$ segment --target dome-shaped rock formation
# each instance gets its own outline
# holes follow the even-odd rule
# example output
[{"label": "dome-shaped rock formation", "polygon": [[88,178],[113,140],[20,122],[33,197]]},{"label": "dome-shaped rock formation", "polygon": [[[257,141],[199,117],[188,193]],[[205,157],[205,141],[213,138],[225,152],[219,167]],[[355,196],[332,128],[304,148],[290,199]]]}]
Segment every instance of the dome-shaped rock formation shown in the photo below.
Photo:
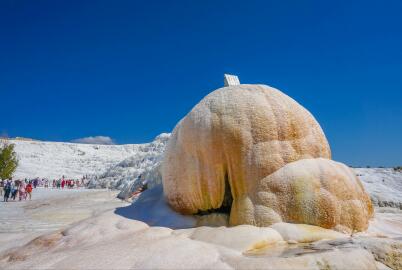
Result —
[{"label": "dome-shaped rock formation", "polygon": [[214,211],[230,211],[230,225],[249,224],[260,226],[267,226],[280,221],[317,225],[327,228],[346,228],[350,230],[365,230],[372,213],[371,203],[361,184],[351,170],[342,164],[331,161],[330,149],[322,129],[312,115],[294,100],[276,89],[263,85],[236,85],[218,89],[207,96],[193,108],[191,112],[178,123],[167,146],[162,170],[164,190],[168,202],[176,211],[186,214],[193,214]]}]

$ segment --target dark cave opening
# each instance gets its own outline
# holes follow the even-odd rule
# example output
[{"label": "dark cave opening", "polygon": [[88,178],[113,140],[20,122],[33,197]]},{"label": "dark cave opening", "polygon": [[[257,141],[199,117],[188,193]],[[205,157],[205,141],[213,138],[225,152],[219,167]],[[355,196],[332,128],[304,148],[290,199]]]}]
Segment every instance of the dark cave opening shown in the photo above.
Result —
[{"label": "dark cave opening", "polygon": [[197,215],[207,215],[213,213],[218,213],[230,215],[231,208],[233,200],[233,199],[231,191],[231,187],[229,181],[228,173],[226,171],[225,176],[225,184],[224,182],[225,188],[224,197],[222,203],[220,207],[215,209],[209,209],[205,211],[199,211],[198,210]]}]

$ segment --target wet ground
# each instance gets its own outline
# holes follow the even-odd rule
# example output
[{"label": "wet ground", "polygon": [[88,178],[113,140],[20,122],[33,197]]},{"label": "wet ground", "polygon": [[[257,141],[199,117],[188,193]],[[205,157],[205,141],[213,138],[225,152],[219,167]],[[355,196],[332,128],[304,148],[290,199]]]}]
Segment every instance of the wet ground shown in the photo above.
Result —
[{"label": "wet ground", "polygon": [[288,258],[301,256],[311,254],[318,254],[330,251],[339,250],[345,250],[355,248],[355,246],[352,239],[345,239],[341,241],[321,241],[310,243],[284,244],[268,246],[266,248],[256,251],[245,253],[245,256],[252,257],[277,257]]}]

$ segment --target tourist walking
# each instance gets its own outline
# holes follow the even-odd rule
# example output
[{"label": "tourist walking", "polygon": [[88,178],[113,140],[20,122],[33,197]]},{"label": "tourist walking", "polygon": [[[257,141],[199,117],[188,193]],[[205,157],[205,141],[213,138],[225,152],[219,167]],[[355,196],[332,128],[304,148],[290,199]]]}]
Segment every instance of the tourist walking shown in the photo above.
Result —
[{"label": "tourist walking", "polygon": [[29,199],[30,200],[31,200],[32,194],[31,196],[32,192],[33,188],[32,190],[32,185],[30,182],[26,187],[25,189],[26,193],[25,198],[25,200],[28,195]]},{"label": "tourist walking", "polygon": [[17,195],[18,189],[16,184],[16,180],[14,183],[12,180],[11,185],[11,199],[13,199],[15,201]]},{"label": "tourist walking", "polygon": [[[19,195],[19,201],[23,200],[22,199],[26,200],[26,186],[24,182],[21,182],[18,189]],[[30,186],[30,183],[29,184]]]},{"label": "tourist walking", "polygon": [[35,189],[38,185],[38,178],[37,178],[33,180],[33,186]]},{"label": "tourist walking", "polygon": [[8,202],[9,196],[10,198],[11,190],[11,183],[12,182],[8,181],[5,183],[4,190],[4,202]]}]

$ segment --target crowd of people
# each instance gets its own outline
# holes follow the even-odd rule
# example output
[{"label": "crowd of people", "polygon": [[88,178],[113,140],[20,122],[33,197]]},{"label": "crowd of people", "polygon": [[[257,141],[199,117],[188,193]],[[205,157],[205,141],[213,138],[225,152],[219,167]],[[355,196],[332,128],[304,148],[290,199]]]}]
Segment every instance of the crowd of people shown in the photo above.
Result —
[{"label": "crowd of people", "polygon": [[32,194],[33,190],[40,187],[42,188],[65,189],[69,189],[85,187],[88,184],[87,179],[85,176],[80,179],[67,179],[66,180],[64,176],[59,179],[55,179],[51,180],[43,178],[27,179],[22,180],[18,179],[17,180],[9,179],[0,179],[0,196],[3,196],[3,201],[7,203],[10,199],[14,201],[18,199],[20,201],[29,199],[30,201],[32,198]]}]

